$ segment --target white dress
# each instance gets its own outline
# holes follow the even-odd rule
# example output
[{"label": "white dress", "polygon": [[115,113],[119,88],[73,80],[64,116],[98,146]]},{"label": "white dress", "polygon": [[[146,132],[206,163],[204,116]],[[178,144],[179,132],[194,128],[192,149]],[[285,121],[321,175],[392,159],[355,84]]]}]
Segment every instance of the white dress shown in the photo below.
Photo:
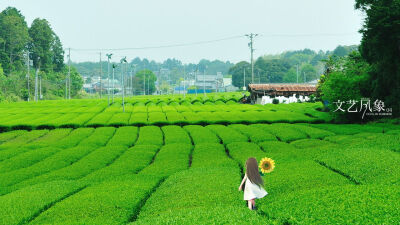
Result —
[{"label": "white dress", "polygon": [[268,193],[264,190],[264,188],[257,186],[259,185],[253,184],[247,177],[247,173],[245,176],[245,180],[244,196],[244,200],[248,200],[257,199],[265,197]]}]

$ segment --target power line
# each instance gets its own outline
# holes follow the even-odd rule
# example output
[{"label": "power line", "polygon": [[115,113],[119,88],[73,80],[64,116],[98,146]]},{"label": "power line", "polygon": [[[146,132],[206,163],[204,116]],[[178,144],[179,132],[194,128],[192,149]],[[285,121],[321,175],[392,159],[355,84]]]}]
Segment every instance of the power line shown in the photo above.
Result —
[{"label": "power line", "polygon": [[253,55],[254,51],[253,44],[253,39],[259,35],[257,34],[249,33],[251,34],[247,34],[244,36],[247,36],[250,40],[249,45],[248,43],[251,53],[251,71],[252,83],[254,83],[254,70]]},{"label": "power line", "polygon": [[321,36],[347,36],[359,34],[360,33],[315,33],[313,34],[266,34],[264,35],[262,34],[259,36],[264,37],[309,37],[316,36],[314,37]]},{"label": "power line", "polygon": [[136,47],[119,48],[91,49],[87,49],[71,48],[71,50],[78,51],[115,51],[134,50],[138,50],[155,49],[164,48],[179,47],[195,45],[205,44],[217,42],[241,38],[245,37],[242,35],[236,35],[238,36],[233,36],[225,38],[211,40],[194,42],[188,43],[184,43],[165,45],[154,46]]},{"label": "power line", "polygon": [[[245,36],[243,35],[235,35],[237,36],[233,36],[224,38],[210,40],[193,42],[185,43],[181,43],[166,45],[147,46],[141,47],[135,47],[113,48],[94,48],[90,49],[78,48],[71,48],[71,50],[76,51],[116,51],[135,50],[139,50],[156,49],[165,48],[180,47],[198,45],[218,42],[242,38]],[[314,33],[308,34],[302,33],[304,34],[259,34],[259,36],[264,38],[269,37],[302,37],[323,36],[346,36],[360,34],[358,33]]]}]

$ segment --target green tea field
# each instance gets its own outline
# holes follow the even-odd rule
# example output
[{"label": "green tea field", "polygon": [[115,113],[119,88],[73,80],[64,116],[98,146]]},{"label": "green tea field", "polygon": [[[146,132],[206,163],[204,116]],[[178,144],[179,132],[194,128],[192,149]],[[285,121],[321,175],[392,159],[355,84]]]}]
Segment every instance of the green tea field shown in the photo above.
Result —
[{"label": "green tea field", "polygon": [[[0,104],[0,224],[234,224],[400,224],[400,125],[392,123],[346,124],[332,124],[329,114],[319,111],[321,103],[301,103],[270,105],[245,105],[237,103],[240,96],[228,95],[212,95],[208,97],[128,98],[123,113],[120,98],[107,108],[107,99],[97,100],[47,101],[40,102]],[[265,188],[269,194],[264,198],[256,201],[257,211],[250,211],[238,187],[244,174],[244,164],[248,157],[262,158],[269,157],[275,160],[276,167],[273,172],[264,176]]]}]

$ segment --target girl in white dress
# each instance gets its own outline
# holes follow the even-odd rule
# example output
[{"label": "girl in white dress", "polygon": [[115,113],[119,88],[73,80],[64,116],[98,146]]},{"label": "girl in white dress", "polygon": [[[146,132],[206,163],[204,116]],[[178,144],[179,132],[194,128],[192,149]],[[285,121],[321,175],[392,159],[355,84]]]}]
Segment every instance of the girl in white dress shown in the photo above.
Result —
[{"label": "girl in white dress", "polygon": [[243,190],[243,186],[245,183],[244,194],[244,200],[248,201],[248,206],[250,210],[254,210],[255,208],[255,199],[259,199],[265,197],[268,193],[263,189],[264,184],[259,172],[258,168],[257,161],[255,158],[251,157],[246,162],[246,172],[244,177],[239,187],[239,191]]}]

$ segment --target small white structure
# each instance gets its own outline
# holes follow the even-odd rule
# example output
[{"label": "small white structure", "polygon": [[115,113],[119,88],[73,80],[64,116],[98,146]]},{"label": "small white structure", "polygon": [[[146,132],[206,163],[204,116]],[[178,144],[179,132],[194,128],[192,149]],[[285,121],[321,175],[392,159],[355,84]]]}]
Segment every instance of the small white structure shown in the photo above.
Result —
[{"label": "small white structure", "polygon": [[[302,102],[306,102],[310,100],[311,99],[307,96],[304,96],[300,95],[298,99],[294,93],[293,96],[286,97],[284,96],[280,96],[274,97],[277,99],[278,99],[280,104],[283,103],[287,104],[292,103],[297,103],[299,99]],[[274,98],[269,97],[271,96],[263,96],[260,103],[262,105],[268,104],[272,104]]]}]

